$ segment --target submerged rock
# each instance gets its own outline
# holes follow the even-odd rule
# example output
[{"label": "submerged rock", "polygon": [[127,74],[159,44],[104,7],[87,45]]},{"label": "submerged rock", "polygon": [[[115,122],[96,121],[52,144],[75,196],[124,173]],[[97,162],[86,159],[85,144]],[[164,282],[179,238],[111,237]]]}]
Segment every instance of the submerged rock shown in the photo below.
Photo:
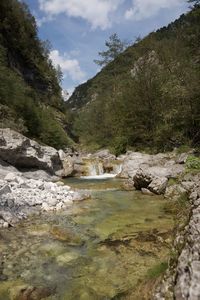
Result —
[{"label": "submerged rock", "polygon": [[127,191],[132,191],[136,189],[134,185],[134,181],[130,179],[129,179],[125,181],[124,181],[122,185],[122,188]]},{"label": "submerged rock", "polygon": [[57,240],[66,242],[70,245],[81,245],[82,243],[81,238],[73,233],[66,229],[64,229],[59,226],[53,226],[50,230],[51,235]]},{"label": "submerged rock", "polygon": [[141,190],[142,194],[152,196],[155,194],[153,193],[148,189],[144,188],[143,188],[141,188]]},{"label": "submerged rock", "polygon": [[26,285],[22,285],[10,289],[10,296],[11,300],[40,300],[48,297],[54,294],[55,294],[55,288],[45,287],[34,287]]},{"label": "submerged rock", "polygon": [[56,260],[59,265],[62,265],[67,264],[72,261],[76,260],[79,256],[76,252],[74,252],[70,251],[72,252],[68,252],[58,255],[60,256],[57,256]]}]

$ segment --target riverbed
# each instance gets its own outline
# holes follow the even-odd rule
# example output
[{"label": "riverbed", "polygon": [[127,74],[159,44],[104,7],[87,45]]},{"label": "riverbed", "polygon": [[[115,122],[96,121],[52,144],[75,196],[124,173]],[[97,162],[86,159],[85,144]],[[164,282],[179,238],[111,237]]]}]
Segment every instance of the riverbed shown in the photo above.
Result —
[{"label": "riverbed", "polygon": [[[147,196],[135,191],[123,191],[121,179],[77,179],[73,178],[65,180],[66,184],[78,189],[88,190],[91,194],[91,198],[81,202],[76,202],[66,210],[53,213],[44,213],[32,217],[13,228],[0,230],[0,300],[21,300],[26,290],[31,287],[47,291],[45,299],[56,300],[97,300],[121,299],[130,290],[133,296],[138,283],[143,280],[148,272],[154,265],[167,260],[173,225],[172,217],[166,213],[164,209],[166,201],[162,196]],[[37,299],[42,299],[40,294]]]}]

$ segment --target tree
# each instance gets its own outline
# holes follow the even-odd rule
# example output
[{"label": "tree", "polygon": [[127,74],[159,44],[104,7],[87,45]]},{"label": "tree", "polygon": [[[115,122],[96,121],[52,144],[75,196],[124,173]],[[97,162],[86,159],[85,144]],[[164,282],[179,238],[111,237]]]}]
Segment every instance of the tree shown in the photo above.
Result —
[{"label": "tree", "polygon": [[98,60],[94,60],[95,63],[100,66],[104,66],[106,65],[115,59],[118,55],[124,51],[127,46],[127,43],[123,41],[122,42],[116,33],[115,33],[110,36],[108,41],[105,42],[105,44],[108,49],[108,50],[100,52],[99,53],[99,57],[100,55],[102,59]]},{"label": "tree", "polygon": [[59,83],[60,85],[62,83],[63,77],[63,73],[60,65],[58,64],[55,69],[56,71],[56,76]]}]

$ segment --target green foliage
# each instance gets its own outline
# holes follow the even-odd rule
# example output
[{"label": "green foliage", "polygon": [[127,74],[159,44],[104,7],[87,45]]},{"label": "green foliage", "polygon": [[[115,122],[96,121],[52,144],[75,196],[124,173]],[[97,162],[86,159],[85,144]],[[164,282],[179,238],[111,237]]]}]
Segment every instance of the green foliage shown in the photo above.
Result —
[{"label": "green foliage", "polygon": [[147,277],[150,279],[155,279],[164,274],[168,267],[168,263],[166,262],[162,262],[149,269],[147,273]]},{"label": "green foliage", "polygon": [[176,149],[177,154],[185,153],[190,151],[191,149],[192,148],[188,145],[183,145],[185,144],[182,145]]},{"label": "green foliage", "polygon": [[53,114],[51,110],[46,108],[41,110],[39,116],[40,116],[41,124],[41,132],[39,136],[40,140],[45,144],[51,145],[57,149],[72,146],[72,142],[66,134],[66,133],[58,122],[56,122]]},{"label": "green foliage", "polygon": [[189,156],[188,157],[186,163],[187,170],[188,169],[193,169],[200,170],[200,158],[192,155],[191,155]]},{"label": "green foliage", "polygon": [[126,137],[118,136],[120,137],[115,137],[113,141],[113,145],[111,145],[111,152],[112,152],[117,156],[121,154],[126,152],[128,142]]},{"label": "green foliage", "polygon": [[126,47],[126,43],[121,41],[117,35],[116,33],[115,33],[110,36],[108,41],[105,42],[105,44],[108,49],[108,50],[100,52],[99,51],[99,56],[103,59],[99,60],[94,60],[95,63],[101,66],[105,66],[106,65],[110,62],[117,58],[118,55],[124,51]]},{"label": "green foliage", "polygon": [[96,144],[100,147],[108,147],[113,148],[117,154],[123,152],[128,148],[133,147],[137,149],[145,148],[154,149],[158,151],[167,151],[185,144],[198,147],[200,140],[200,89],[199,47],[200,29],[200,8],[196,6],[187,14],[182,16],[176,21],[139,41],[127,49],[104,67],[100,73],[86,83],[78,87],[67,103],[68,108],[73,111],[72,123],[74,135],[78,137],[81,143],[88,144]]},{"label": "green foliage", "polygon": [[178,180],[174,178],[169,178],[168,182],[168,186],[172,186],[178,183]]},{"label": "green foliage", "polygon": [[[48,41],[43,42],[38,38],[36,22],[34,18],[30,13],[28,8],[25,4],[15,0],[1,0],[0,3],[0,94],[0,107],[1,127],[8,127],[21,132],[44,143],[51,145],[57,148],[68,146],[71,142],[63,128],[67,127],[67,120],[65,114],[64,102],[61,95],[61,89],[60,85],[62,78],[62,73],[60,68],[55,69],[49,59],[50,45]],[[57,119],[57,111],[61,117]]]}]

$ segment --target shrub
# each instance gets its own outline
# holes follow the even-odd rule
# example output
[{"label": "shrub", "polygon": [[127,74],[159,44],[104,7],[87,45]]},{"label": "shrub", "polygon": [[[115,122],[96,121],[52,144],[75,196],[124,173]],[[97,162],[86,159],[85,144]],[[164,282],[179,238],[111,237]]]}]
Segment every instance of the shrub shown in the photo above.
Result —
[{"label": "shrub", "polygon": [[187,170],[188,169],[193,169],[200,170],[200,158],[192,155],[191,155],[189,156],[188,157],[186,163]]}]

